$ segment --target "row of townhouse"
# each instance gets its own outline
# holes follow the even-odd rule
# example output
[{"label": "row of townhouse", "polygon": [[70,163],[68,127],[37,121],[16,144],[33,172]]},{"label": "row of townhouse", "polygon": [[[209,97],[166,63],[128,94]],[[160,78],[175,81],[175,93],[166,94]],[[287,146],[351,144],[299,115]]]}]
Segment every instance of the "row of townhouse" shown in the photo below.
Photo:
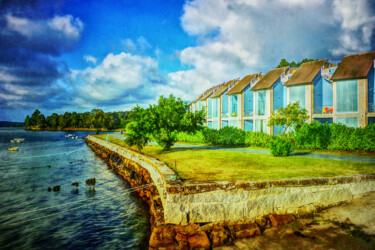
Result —
[{"label": "row of townhouse", "polygon": [[215,86],[207,90],[190,104],[190,108],[193,112],[199,110],[206,110],[206,125],[211,128],[218,129],[228,126],[240,128],[246,131],[253,131],[266,132],[270,134],[277,134],[281,132],[279,126],[268,127],[267,122],[272,112],[291,103],[299,101],[300,105],[307,110],[310,117],[308,123],[313,120],[330,123],[339,122],[351,127],[362,127],[375,122],[375,108],[374,73],[375,51],[366,53],[347,56],[337,65],[329,64],[327,59],[304,63],[297,70],[286,67],[273,69],[264,75],[257,73],[248,75],[241,79],[237,78]]}]

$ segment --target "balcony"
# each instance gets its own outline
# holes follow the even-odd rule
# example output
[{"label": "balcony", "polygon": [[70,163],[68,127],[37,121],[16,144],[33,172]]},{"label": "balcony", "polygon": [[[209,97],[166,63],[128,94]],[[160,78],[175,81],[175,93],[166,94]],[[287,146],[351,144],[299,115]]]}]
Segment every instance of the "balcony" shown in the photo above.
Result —
[{"label": "balcony", "polygon": [[375,103],[369,103],[368,106],[368,112],[375,112]]},{"label": "balcony", "polygon": [[244,116],[253,116],[253,111],[246,111],[245,109],[244,114]]},{"label": "balcony", "polygon": [[333,112],[333,106],[327,106],[317,105],[319,106],[314,106],[314,114],[332,114]]},{"label": "balcony", "polygon": [[222,112],[221,115],[221,117],[225,118],[229,117],[229,112]]}]

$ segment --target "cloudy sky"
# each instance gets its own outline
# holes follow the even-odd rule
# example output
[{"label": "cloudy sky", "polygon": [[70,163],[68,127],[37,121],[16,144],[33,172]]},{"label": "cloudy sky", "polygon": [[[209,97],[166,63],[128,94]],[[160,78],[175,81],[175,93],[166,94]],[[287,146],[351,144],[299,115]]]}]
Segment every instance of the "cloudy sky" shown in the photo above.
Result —
[{"label": "cloudy sky", "polygon": [[155,102],[159,95],[168,95],[172,93],[189,102],[203,91],[215,84],[256,72],[266,73],[275,67],[282,58],[298,61],[306,57],[340,59],[345,55],[375,50],[375,6],[372,0],[196,0],[189,1],[177,0],[57,0],[53,1],[11,0],[0,0],[0,121],[23,121],[25,116],[37,108],[47,116],[53,112],[62,113],[66,111],[88,111],[95,107],[108,111],[130,110],[135,104],[146,105]]}]

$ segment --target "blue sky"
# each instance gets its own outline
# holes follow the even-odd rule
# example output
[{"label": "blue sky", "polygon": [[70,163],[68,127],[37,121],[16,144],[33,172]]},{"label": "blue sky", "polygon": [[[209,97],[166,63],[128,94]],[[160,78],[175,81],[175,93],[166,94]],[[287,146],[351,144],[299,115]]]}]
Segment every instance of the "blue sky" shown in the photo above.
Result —
[{"label": "blue sky", "polygon": [[173,94],[189,101],[211,86],[235,78],[258,72],[266,73],[277,65],[281,58],[298,61],[306,57],[339,59],[346,55],[375,50],[375,10],[372,0],[351,1],[347,0],[250,0],[134,1],[94,0],[86,1],[70,0],[46,1],[15,0],[0,2],[0,120],[21,121],[37,107],[47,116],[54,112],[76,111],[81,112],[97,108],[107,111],[129,110],[136,104],[147,105],[155,102],[159,95]]}]

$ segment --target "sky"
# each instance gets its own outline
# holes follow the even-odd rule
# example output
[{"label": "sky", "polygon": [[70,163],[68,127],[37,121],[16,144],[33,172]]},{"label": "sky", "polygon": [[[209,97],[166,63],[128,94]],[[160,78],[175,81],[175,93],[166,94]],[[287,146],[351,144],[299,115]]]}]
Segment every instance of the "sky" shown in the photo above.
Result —
[{"label": "sky", "polygon": [[144,106],[155,103],[159,96],[172,94],[190,102],[211,86],[239,77],[258,72],[266,73],[277,66],[282,58],[297,62],[304,58],[325,59],[340,59],[347,55],[375,50],[375,5],[373,0],[191,0],[92,0],[88,1],[70,0],[0,0],[0,121],[22,121],[37,108],[47,116],[55,112],[59,114],[66,112],[85,112],[98,107],[106,112],[130,110],[137,104]]}]

